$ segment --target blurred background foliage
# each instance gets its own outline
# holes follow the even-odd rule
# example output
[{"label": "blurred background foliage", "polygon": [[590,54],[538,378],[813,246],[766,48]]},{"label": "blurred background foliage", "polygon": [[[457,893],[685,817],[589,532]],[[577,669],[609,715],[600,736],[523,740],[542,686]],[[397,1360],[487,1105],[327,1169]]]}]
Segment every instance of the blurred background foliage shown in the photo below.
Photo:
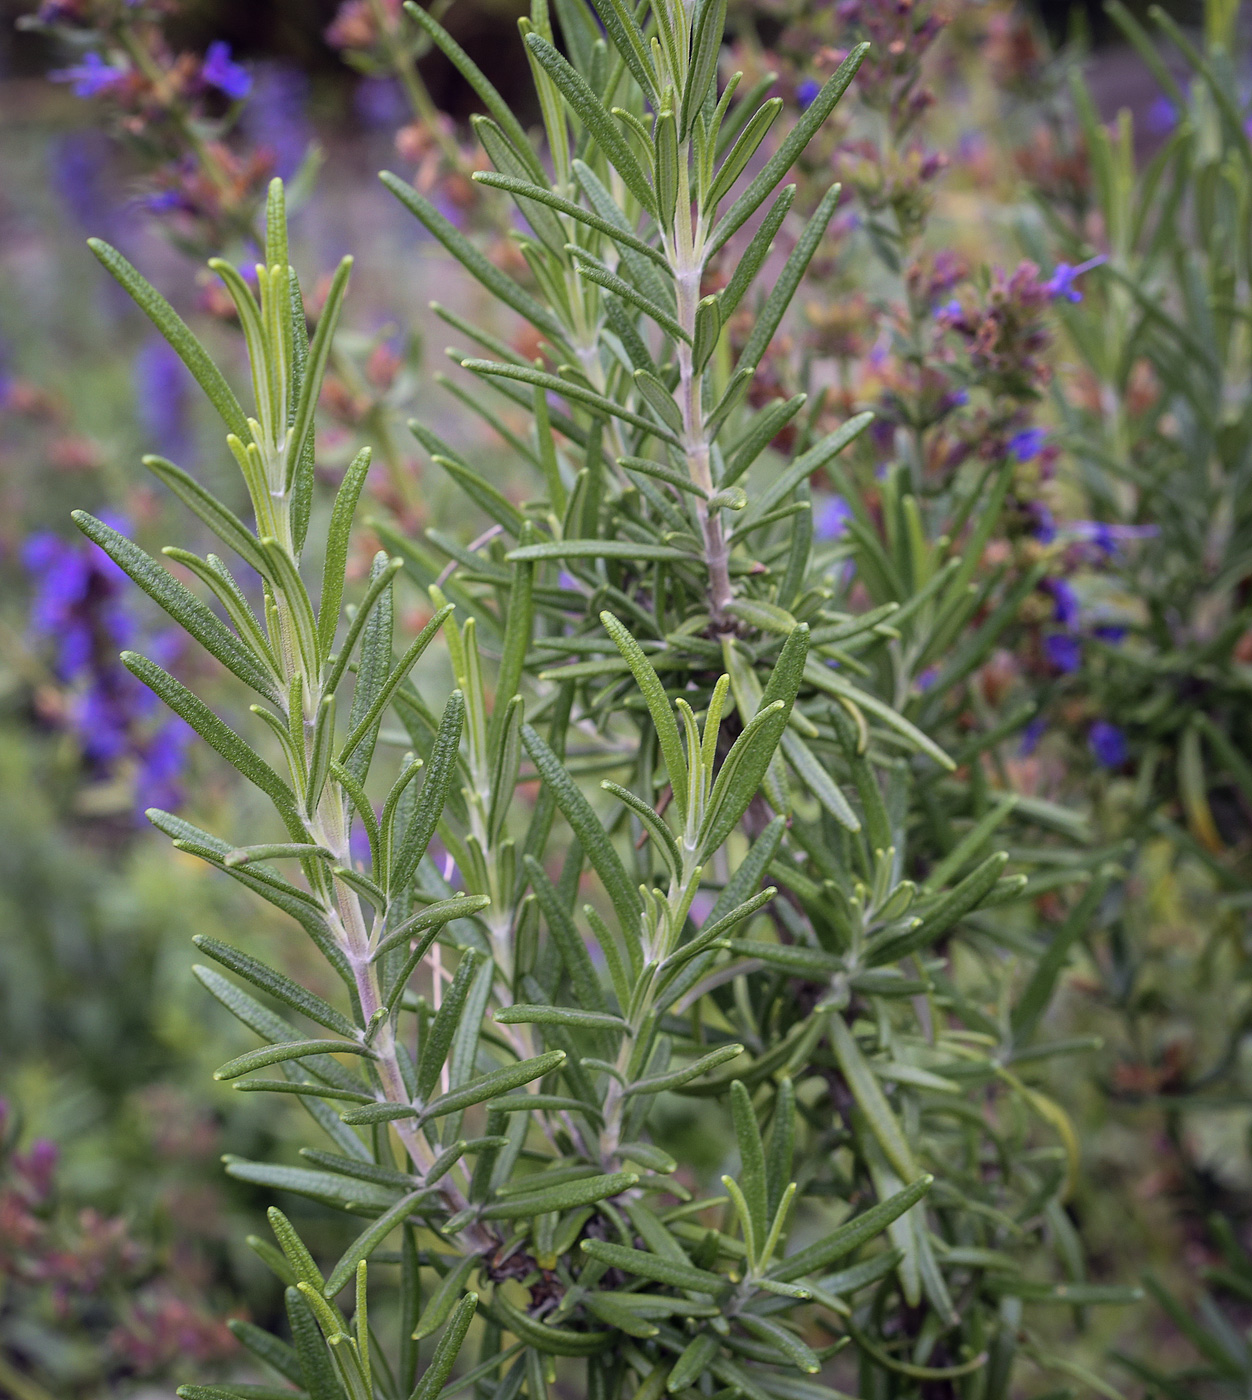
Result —
[{"label": "blurred background foliage", "polygon": [[[438,523],[468,541],[480,527],[395,424],[415,414],[499,479],[518,469],[507,440],[473,423],[435,381],[447,335],[428,300],[488,320],[485,298],[377,185],[372,172],[397,160],[502,261],[511,254],[468,182],[474,97],[439,54],[417,56],[421,96],[449,120],[424,124],[364,4],[170,2],[161,21],[169,53],[204,56],[224,42],[219,79],[195,99],[238,159],[236,200],[199,199],[156,117],[94,101],[89,80],[47,81],[83,58],[53,32],[22,26],[33,5],[3,0],[0,20],[0,1097],[0,1392],[44,1400],[25,1370],[36,1360],[56,1396],[114,1394],[166,1376],[189,1358],[234,1365],[223,1313],[270,1319],[280,1300],[241,1241],[261,1199],[219,1171],[221,1150],[266,1158],[290,1129],[283,1111],[203,1086],[234,1041],[190,974],[189,938],[247,924],[261,947],[280,932],[237,893],[151,838],[135,818],[142,805],[186,803],[212,829],[246,827],[245,796],[127,691],[112,656],[137,635],[160,654],[160,622],[66,526],[71,506],[124,515],[139,534],[163,544],[170,502],[133,465],[154,447],[233,491],[185,374],[86,253],[87,234],[109,238],[171,295],[188,283],[188,256],[247,244],[247,192],[274,170],[308,187],[293,226],[297,262],[321,275],[351,248],[358,269],[324,407],[318,459],[342,468],[361,440],[373,440],[387,465],[371,513],[411,534]],[[1092,1276],[1111,1283],[1153,1278],[1144,1304],[1082,1319],[1074,1359],[1137,1395],[1248,1394],[1252,1270],[1245,1251],[1252,1193],[1248,676],[1252,647],[1247,602],[1248,365],[1242,337],[1204,324],[1219,295],[1248,310],[1247,196],[1203,192],[1199,173],[1171,205],[1151,163],[1176,139],[1183,66],[1173,49],[1156,75],[1105,11],[959,4],[924,68],[938,99],[924,114],[925,153],[879,186],[841,130],[827,153],[865,209],[917,213],[908,257],[925,254],[937,287],[955,263],[942,325],[971,351],[992,314],[1038,314],[1028,385],[1010,390],[960,431],[1011,437],[1016,521],[988,545],[984,567],[1049,565],[978,680],[989,708],[1023,696],[1038,709],[1004,785],[1072,809],[1118,873],[1091,911],[1050,1025],[1100,1047],[1053,1070],[1049,1089],[1078,1127],[1083,1171],[1064,1223],[1084,1238]],[[802,373],[841,410],[869,406],[899,432],[920,389],[901,350],[891,261],[849,214],[823,246],[803,322],[786,327],[775,364],[780,397]],[[796,107],[821,44],[856,22],[896,23],[911,7],[735,0],[730,21],[749,78],[772,67]],[[534,118],[510,0],[456,0],[442,19],[525,119]],[[1159,390],[1180,355],[1212,369],[1191,396],[1201,437],[1208,403],[1219,438],[1169,454],[1179,405]],[[238,347],[206,281],[183,310],[222,353]],[[1118,628],[1141,627],[1144,601],[1160,624],[1149,663],[1126,662]],[[1231,88],[1248,101],[1247,8],[1233,7]],[[813,517],[836,540],[846,524],[831,482]],[[1217,123],[1206,135],[1216,179],[1239,143]],[[304,1237],[341,1228],[310,1203],[293,1204]],[[1135,296],[1158,295],[1176,320],[1144,330]],[[1035,901],[1042,926],[1060,923],[1073,896],[1061,889]],[[1119,274],[1055,283],[1094,255],[1109,254]],[[721,1159],[692,1110],[687,1135],[712,1170]],[[1203,482],[1213,490],[1189,541],[1184,518]],[[1200,9],[1179,3],[1169,13],[1192,34]],[[354,566],[361,577],[377,541],[364,534]],[[1171,303],[1191,275],[1210,283]],[[872,433],[861,466],[873,484]],[[1229,200],[1230,241],[1216,238]]]}]

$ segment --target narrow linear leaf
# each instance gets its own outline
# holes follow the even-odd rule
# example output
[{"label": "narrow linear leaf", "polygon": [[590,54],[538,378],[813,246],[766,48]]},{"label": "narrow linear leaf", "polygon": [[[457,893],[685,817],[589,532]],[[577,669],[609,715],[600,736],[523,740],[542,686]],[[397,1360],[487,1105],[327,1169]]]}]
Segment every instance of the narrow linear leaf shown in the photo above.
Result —
[{"label": "narrow linear leaf", "polygon": [[592,1239],[582,1241],[580,1246],[584,1254],[612,1268],[620,1269],[637,1276],[689,1291],[717,1295],[724,1293],[731,1287],[731,1281],[724,1276],[675,1261],[649,1252]]},{"label": "narrow linear leaf", "polygon": [[192,941],[202,951],[226,967],[244,977],[265,992],[343,1036],[351,1038],[358,1034],[358,1028],[324,999],[245,953],[206,935],[196,935]]},{"label": "narrow linear leaf", "polygon": [[196,696],[156,663],[127,650],[121,654],[122,663],[170,708],[183,719],[221,756],[270,797],[282,812],[295,814],[296,800],[290,788],[266,762]]},{"label": "narrow linear leaf", "polygon": [[105,523],[83,511],[73,511],[71,516],[78,528],[101,549],[171,617],[240,679],[273,703],[280,702],[280,691],[271,670],[220,621],[210,608],[174,578],[148,554]]},{"label": "narrow linear leaf", "polygon": [[200,342],[165,298],[116,250],[102,240],[93,238],[87,244],[101,263],[123,287],[171,346],[199,384],[229,430],[246,443],[251,441],[246,415],[229,385]]},{"label": "narrow linear leaf", "polygon": [[559,807],[600,877],[623,925],[635,928],[642,914],[642,904],[637,890],[631,883],[607,833],[568,771],[535,729],[527,723],[522,730],[523,743],[532,762],[546,785],[552,792]]},{"label": "narrow linear leaf", "polygon": [[358,1042],[335,1040],[307,1040],[277,1044],[259,1048],[231,1060],[214,1071],[214,1080],[227,1081],[275,1063],[316,1055],[347,1053],[373,1057],[373,1052],[366,1046]]},{"label": "narrow linear leaf", "polygon": [[383,172],[380,177],[382,182],[424,225],[458,262],[499,300],[527,320],[556,344],[564,344],[565,337],[563,328],[550,312],[490,262],[419,192],[391,172]]},{"label": "narrow linear leaf", "polygon": [[540,1191],[512,1196],[487,1206],[480,1213],[480,1218],[486,1220],[509,1220],[532,1219],[539,1215],[555,1211],[562,1211],[596,1203],[614,1196],[637,1185],[640,1179],[638,1174],[633,1172],[621,1172],[613,1174],[599,1175],[550,1187]]},{"label": "narrow linear leaf", "polygon": [[867,42],[854,47],[807,108],[791,132],[714,229],[706,246],[708,257],[718,251],[751,216],[770,194],[827,119],[851,82],[870,47]]}]

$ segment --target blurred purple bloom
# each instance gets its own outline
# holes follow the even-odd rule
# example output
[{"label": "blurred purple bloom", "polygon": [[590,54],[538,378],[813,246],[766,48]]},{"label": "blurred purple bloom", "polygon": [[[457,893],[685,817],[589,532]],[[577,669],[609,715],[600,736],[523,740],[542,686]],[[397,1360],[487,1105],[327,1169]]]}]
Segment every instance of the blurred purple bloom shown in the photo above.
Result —
[{"label": "blurred purple bloom", "polygon": [[248,136],[273,154],[276,174],[287,180],[298,170],[312,140],[312,131],[307,117],[308,79],[300,70],[287,64],[269,62],[258,65],[252,99],[245,112],[244,123]]},{"label": "blurred purple bloom", "polygon": [[1125,762],[1128,755],[1128,747],[1124,733],[1119,727],[1105,720],[1098,720],[1091,725],[1088,737],[1088,745],[1097,762],[1107,768],[1120,768]]},{"label": "blurred purple bloom", "polygon": [[1174,103],[1168,98],[1162,95],[1157,97],[1149,106],[1146,116],[1146,123],[1149,130],[1158,135],[1170,131],[1177,125],[1178,111]]},{"label": "blurred purple bloom", "polygon": [[1107,259],[1103,254],[1076,266],[1063,262],[1057,265],[1051,278],[1042,284],[1045,291],[1053,300],[1063,298],[1073,303],[1081,302],[1083,295],[1075,284],[1078,277],[1084,273],[1104,263]]},{"label": "blurred purple bloom", "polygon": [[820,93],[822,85],[816,80],[812,78],[808,78],[801,81],[796,88],[796,101],[802,109],[808,108]]},{"label": "blurred purple bloom", "polygon": [[1047,434],[1045,430],[1037,427],[1033,427],[1018,432],[1009,440],[1008,449],[1012,458],[1019,463],[1026,463],[1041,453],[1047,443]]},{"label": "blurred purple bloom", "polygon": [[1082,658],[1082,643],[1080,637],[1067,633],[1054,633],[1044,639],[1044,650],[1050,664],[1064,673],[1071,673],[1080,669]]},{"label": "blurred purple bloom", "polygon": [[137,812],[141,814],[147,807],[157,807],[167,811],[178,807],[184,798],[181,781],[194,731],[178,717],[170,717],[150,738],[142,755],[136,780],[135,792]]},{"label": "blurred purple bloom", "polygon": [[936,317],[950,317],[954,318],[959,317],[963,314],[963,307],[961,302],[954,298],[936,308],[935,313]]},{"label": "blurred purple bloom", "polygon": [[1113,644],[1121,642],[1125,637],[1127,630],[1124,626],[1104,625],[1093,628],[1093,635],[1098,639]]},{"label": "blurred purple bloom", "polygon": [[354,109],[364,125],[374,129],[393,129],[405,121],[409,113],[409,106],[399,81],[393,78],[380,78],[368,77],[361,80],[356,87],[353,98]]},{"label": "blurred purple bloom", "polygon": [[109,175],[110,146],[104,131],[96,129],[71,132],[55,144],[50,165],[50,184],[73,217],[88,233],[107,237],[109,242],[116,242],[119,207]]},{"label": "blurred purple bloom", "polygon": [[353,863],[368,869],[371,865],[371,849],[368,836],[363,825],[358,820],[353,823],[349,837],[349,852]]},{"label": "blurred purple bloom", "polygon": [[153,334],[136,353],[133,374],[138,413],[147,437],[161,455],[179,460],[186,458],[190,445],[190,376],[178,355],[163,337]]},{"label": "blurred purple bloom", "polygon": [[1019,752],[1022,757],[1029,757],[1034,753],[1043,735],[1046,731],[1046,721],[1041,717],[1035,717],[1023,728]]},{"label": "blurred purple bloom", "polygon": [[226,41],[219,40],[209,43],[201,69],[201,79],[208,85],[216,88],[233,101],[240,101],[247,97],[252,88],[252,80],[246,69],[232,59],[230,46]]},{"label": "blurred purple bloom", "polygon": [[924,669],[916,678],[916,686],[919,691],[924,692],[930,689],[938,678],[940,670],[939,666],[935,664]]},{"label": "blurred purple bloom", "polygon": [[1116,553],[1118,545],[1127,541],[1155,537],[1159,532],[1157,526],[1125,526],[1096,521],[1075,521],[1068,528],[1076,538],[1093,544],[1098,551],[1108,557]]},{"label": "blurred purple bloom", "polygon": [[1028,513],[1033,519],[1032,532],[1037,540],[1044,544],[1050,544],[1055,540],[1057,532],[1055,520],[1052,512],[1047,506],[1039,502],[1032,502],[1028,507]]},{"label": "blurred purple bloom", "polygon": [[1053,298],[1064,298],[1075,303],[1082,301],[1082,292],[1075,287],[1076,272],[1073,266],[1063,262],[1055,268],[1052,276],[1044,285],[1044,290]]},{"label": "blurred purple bloom", "polygon": [[127,713],[120,685],[115,689],[102,683],[94,683],[81,698],[73,713],[83,753],[90,763],[104,768],[122,758],[128,752],[130,717]]},{"label": "blurred purple bloom", "polygon": [[101,95],[127,76],[128,69],[108,64],[96,52],[88,52],[79,64],[63,69],[51,71],[48,75],[52,81],[72,83],[75,95],[82,98],[91,98]]},{"label": "blurred purple bloom", "polygon": [[[128,605],[131,598],[124,573],[101,549],[85,540],[69,541],[43,531],[27,538],[20,556],[33,584],[28,626],[33,638],[56,650],[55,670],[67,689],[63,724],[76,738],[83,761],[97,779],[110,777],[117,764],[130,758],[138,761],[137,788],[146,801],[161,799],[158,805],[175,806],[181,799],[177,782],[191,730],[181,721],[168,718],[153,732],[148,723],[159,703],[155,695],[119,663],[118,651],[138,641],[138,625]],[[179,644],[179,634],[167,631],[145,639],[146,650],[159,662],[172,663]],[[126,522],[115,517],[105,522],[125,534]]]},{"label": "blurred purple bloom", "polygon": [[813,518],[815,533],[819,539],[827,541],[839,539],[846,533],[847,526],[853,515],[852,510],[841,496],[835,495],[821,498],[814,503]]},{"label": "blurred purple bloom", "polygon": [[1054,600],[1054,620],[1067,630],[1072,630],[1077,627],[1080,615],[1080,604],[1076,593],[1067,580],[1057,578],[1045,580],[1044,586]]}]

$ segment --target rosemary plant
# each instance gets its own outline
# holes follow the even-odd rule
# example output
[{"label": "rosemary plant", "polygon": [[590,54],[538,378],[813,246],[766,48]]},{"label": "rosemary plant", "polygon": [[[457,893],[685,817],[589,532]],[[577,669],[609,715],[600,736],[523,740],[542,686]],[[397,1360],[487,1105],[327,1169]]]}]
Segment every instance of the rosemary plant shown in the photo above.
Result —
[{"label": "rosemary plant", "polygon": [[[1226,855],[1247,826],[1239,807],[1252,797],[1252,771],[1246,733],[1235,717],[1245,703],[1247,646],[1252,617],[1245,595],[1249,569],[1244,543],[1252,509],[1244,473],[1252,438],[1252,414],[1245,391],[1249,367],[1247,209],[1252,189],[1252,144],[1241,115],[1235,63],[1241,43],[1236,5],[1209,0],[1199,48],[1155,5],[1149,13],[1189,72],[1181,84],[1137,20],[1116,1],[1109,12],[1157,79],[1171,129],[1147,166],[1137,172],[1129,112],[1113,134],[1100,127],[1090,94],[1075,78],[1074,103],[1093,172],[1091,210],[1107,231],[1109,253],[1099,298],[1065,307],[1066,325],[1090,390],[1057,394],[1066,434],[1096,521],[1087,525],[1095,561],[1080,582],[1092,628],[1085,671],[1094,707],[1124,728],[1123,763],[1132,751],[1139,760],[1137,814],[1143,820],[1162,800],[1179,802],[1191,835],[1207,853]],[[1049,221],[1065,255],[1078,262],[1092,254],[1079,227],[1054,215]]]},{"label": "rosemary plant", "polygon": [[[777,274],[736,363],[726,329],[788,217],[793,192],[775,187],[854,77],[858,48],[749,180],[779,106],[718,79],[725,4],[655,4],[646,23],[615,0],[599,12],[562,0],[563,57],[541,2],[522,27],[544,114],[550,171],[482,73],[428,14],[409,12],[469,78],[489,111],[476,128],[497,170],[481,177],[515,198],[535,235],[520,238],[533,286],[503,275],[408,185],[383,178],[473,275],[540,334],[538,365],[447,311],[444,317],[493,356],[464,365],[533,416],[528,439],[502,423],[544,494],[520,506],[420,423],[416,435],[493,523],[476,545],[432,533],[452,568],[394,529],[344,630],[340,619],[350,529],[370,459],[351,464],[330,513],[317,606],[307,583],[315,403],[349,276],[341,265],[310,344],[287,246],[281,184],[272,186],[257,297],[228,263],[211,263],[235,302],[252,366],[252,416],[169,305],[111,248],[95,250],[171,342],[221,415],[252,502],[254,529],[169,461],[146,463],[263,582],[259,610],[219,557],[166,552],[211,592],[231,625],[136,546],[88,515],[80,527],[260,699],[255,748],[156,663],[129,655],[126,664],[275,806],[271,839],[242,845],[162,811],[150,816],[173,840],[293,916],[344,986],[335,1004],[242,949],[201,938],[203,984],[264,1042],[216,1071],[238,1090],[295,1095],[326,1137],[301,1166],[228,1160],[232,1176],[336,1206],[366,1223],[325,1270],[278,1209],[258,1250],[286,1285],[290,1340],[237,1323],[243,1344],[312,1400],[432,1397],[446,1385],[477,1308],[478,1357],[453,1385],[496,1400],[543,1397],[559,1377],[593,1396],[830,1400],[850,1373],[864,1396],[1008,1397],[1018,1354],[1069,1370],[1023,1323],[1024,1301],[1081,1305],[1133,1296],[1086,1282],[1063,1202],[1074,1168],[1074,1136],[1061,1108],[1028,1082],[1032,1063],[1073,1047],[1040,1042],[1042,1016],[1100,883],[1048,943],[986,911],[1039,889],[989,846],[1015,804],[992,791],[981,760],[994,726],[958,762],[903,715],[879,661],[924,606],[966,607],[969,578],[940,557],[957,545],[916,540],[909,599],[858,612],[810,528],[809,479],[869,424],[868,413],[811,442],[797,398],[748,413],[744,391],[829,223],[838,191],[826,194]],[[678,1146],[692,1119],[725,1127],[722,1191],[711,1196]],[[396,657],[393,591],[404,566],[429,593],[432,620]],[[412,667],[442,632],[457,686],[440,707],[412,681]],[[726,287],[701,296],[707,264],[769,202]],[[398,771],[379,776],[375,753],[384,713],[396,713],[413,747]],[[394,1338],[370,1326],[370,1297],[399,1271]],[[795,421],[802,445],[782,464],[768,446]],[[234,1386],[186,1386],[187,1400],[251,1394]],[[598,880],[588,903],[577,900],[588,864]],[[443,1330],[424,1369],[419,1344]]]}]

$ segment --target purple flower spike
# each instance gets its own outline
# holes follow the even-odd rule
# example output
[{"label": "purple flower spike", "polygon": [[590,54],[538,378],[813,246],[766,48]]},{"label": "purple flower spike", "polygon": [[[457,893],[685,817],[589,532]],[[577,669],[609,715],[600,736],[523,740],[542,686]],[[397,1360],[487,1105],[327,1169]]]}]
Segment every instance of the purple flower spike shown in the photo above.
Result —
[{"label": "purple flower spike", "polygon": [[208,85],[216,88],[234,101],[240,101],[247,97],[252,87],[251,77],[243,66],[232,60],[230,46],[226,41],[219,40],[209,44],[201,69],[201,79]]},{"label": "purple flower spike", "polygon": [[801,109],[807,109],[817,97],[821,90],[821,85],[816,79],[808,78],[801,81],[796,87],[796,99]]},{"label": "purple flower spike", "polygon": [[1080,668],[1082,660],[1082,643],[1080,638],[1068,633],[1056,633],[1045,638],[1044,649],[1048,660],[1052,666],[1064,673],[1073,673]]},{"label": "purple flower spike", "polygon": [[97,53],[88,52],[80,63],[71,67],[50,72],[48,76],[52,81],[72,83],[76,97],[91,98],[101,95],[127,76],[127,69],[108,64]]},{"label": "purple flower spike", "polygon": [[1102,766],[1111,769],[1119,768],[1125,763],[1128,756],[1128,745],[1123,731],[1115,725],[1105,720],[1098,720],[1092,724],[1088,737],[1088,745],[1097,762]]},{"label": "purple flower spike", "polygon": [[1046,444],[1047,436],[1045,429],[1034,427],[1019,432],[1010,439],[1008,446],[1009,453],[1016,462],[1023,463],[1028,462],[1041,453]]}]

